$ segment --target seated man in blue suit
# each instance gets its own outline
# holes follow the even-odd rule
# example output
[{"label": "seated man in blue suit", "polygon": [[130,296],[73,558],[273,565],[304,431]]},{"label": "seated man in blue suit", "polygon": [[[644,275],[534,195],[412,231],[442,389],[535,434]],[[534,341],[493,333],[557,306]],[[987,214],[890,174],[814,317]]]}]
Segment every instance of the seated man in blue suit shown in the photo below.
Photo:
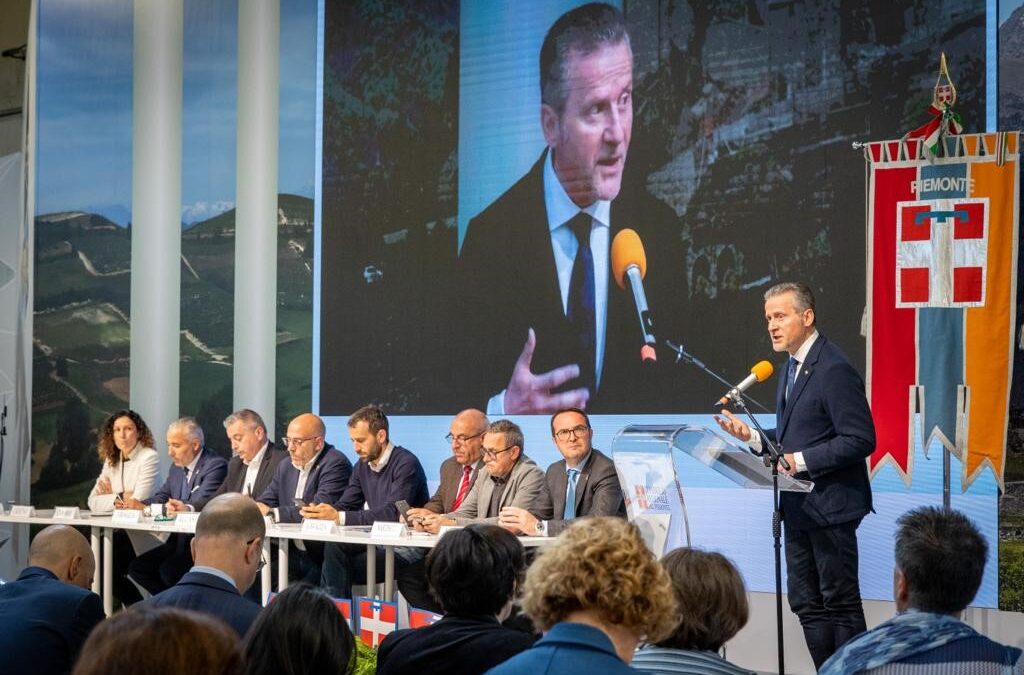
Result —
[{"label": "seated man in blue suit", "polygon": [[[348,484],[352,469],[351,462],[339,451],[325,441],[326,428],[322,420],[311,412],[295,417],[288,425],[287,437],[280,439],[289,452],[290,461],[281,461],[270,484],[258,498],[257,504],[263,515],[272,514],[276,522],[293,523],[301,522],[300,505],[324,502],[331,503],[340,496]],[[289,568],[292,577],[315,584],[319,581],[323,555],[323,544],[318,542],[295,540],[289,548]]]},{"label": "seated man in blue suit", "polygon": [[142,603],[155,606],[171,606],[208,613],[224,621],[237,631],[240,636],[244,636],[260,611],[260,605],[242,595],[253,583],[258,572],[263,567],[262,545],[265,534],[265,523],[259,509],[250,498],[238,493],[228,493],[215,498],[206,505],[198,520],[191,548],[195,564],[175,586],[154,596]]},{"label": "seated man in blue suit", "polygon": [[[126,501],[126,507],[144,509],[154,504],[162,504],[168,514],[184,511],[199,510],[219,488],[227,473],[227,461],[210,451],[204,451],[204,432],[193,417],[183,417],[170,424],[167,433],[168,452],[173,464],[162,487],[149,499],[141,501],[130,499]],[[191,535],[172,534],[165,543],[139,556],[129,566],[129,577],[151,594],[156,594],[176,584],[192,564],[188,544]]]},{"label": "seated man in blue suit", "polygon": [[36,675],[64,674],[70,672],[82,645],[91,631],[104,617],[100,596],[90,591],[95,569],[95,561],[88,540],[74,528],[63,525],[52,525],[40,531],[30,546],[28,564],[16,581],[0,586],[0,652],[3,656],[3,671],[13,673],[32,673]]}]

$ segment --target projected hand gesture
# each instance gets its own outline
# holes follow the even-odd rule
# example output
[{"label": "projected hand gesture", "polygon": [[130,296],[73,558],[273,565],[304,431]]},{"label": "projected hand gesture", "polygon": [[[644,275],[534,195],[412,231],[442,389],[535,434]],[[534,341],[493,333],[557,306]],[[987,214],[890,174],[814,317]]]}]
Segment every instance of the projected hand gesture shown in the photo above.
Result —
[{"label": "projected hand gesture", "polygon": [[580,372],[577,364],[564,365],[544,373],[535,374],[530,370],[536,343],[536,333],[531,326],[522,351],[517,360],[505,392],[504,407],[505,414],[544,414],[567,407],[585,408],[589,397],[589,391],[586,387],[553,394],[553,390],[579,376]]}]

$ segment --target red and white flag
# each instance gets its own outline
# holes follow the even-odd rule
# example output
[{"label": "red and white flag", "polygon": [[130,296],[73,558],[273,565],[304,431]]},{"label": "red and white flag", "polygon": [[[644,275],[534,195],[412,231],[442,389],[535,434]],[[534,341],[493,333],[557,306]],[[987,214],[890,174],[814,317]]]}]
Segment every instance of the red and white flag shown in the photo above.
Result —
[{"label": "red and white flag", "polygon": [[359,616],[359,636],[366,645],[374,648],[378,647],[383,638],[397,628],[397,618],[398,612],[397,603],[389,602],[368,598],[358,598]]},{"label": "red and white flag", "polygon": [[409,628],[422,628],[434,624],[442,618],[442,615],[426,610],[409,607]]}]

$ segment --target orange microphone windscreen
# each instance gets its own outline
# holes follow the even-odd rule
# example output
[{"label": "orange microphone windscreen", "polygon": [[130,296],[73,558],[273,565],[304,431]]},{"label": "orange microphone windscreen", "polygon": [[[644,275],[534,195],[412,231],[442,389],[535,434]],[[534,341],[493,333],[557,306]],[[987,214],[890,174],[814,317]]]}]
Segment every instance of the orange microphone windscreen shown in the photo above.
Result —
[{"label": "orange microphone windscreen", "polygon": [[641,278],[645,278],[646,270],[646,258],[643,245],[637,233],[633,230],[628,228],[622,230],[615,236],[611,246],[611,265],[614,277],[617,283],[621,288],[625,289],[625,275],[628,267],[635,264],[639,269]]},{"label": "orange microphone windscreen", "polygon": [[762,382],[768,379],[773,373],[774,369],[772,364],[768,361],[764,360],[759,362],[753,366],[750,372],[755,375],[758,382]]}]

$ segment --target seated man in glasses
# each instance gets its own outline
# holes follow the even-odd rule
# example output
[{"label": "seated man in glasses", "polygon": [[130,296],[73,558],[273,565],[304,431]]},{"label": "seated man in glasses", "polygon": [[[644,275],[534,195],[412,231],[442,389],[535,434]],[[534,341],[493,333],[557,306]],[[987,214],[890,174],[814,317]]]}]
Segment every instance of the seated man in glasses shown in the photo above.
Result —
[{"label": "seated man in glasses", "polygon": [[[281,523],[299,523],[302,519],[300,509],[305,505],[324,502],[331,503],[339,497],[348,485],[353,465],[343,453],[325,442],[325,425],[319,417],[311,413],[298,415],[289,423],[286,436],[280,440],[289,453],[290,461],[280,461],[268,487],[258,496],[257,505],[263,515],[272,514],[275,521]],[[321,542],[295,540],[290,544],[288,557],[290,577],[315,584],[319,582],[323,560],[323,546]]]},{"label": "seated man in glasses", "polygon": [[553,502],[553,520],[544,520],[517,506],[507,506],[501,510],[499,524],[512,532],[530,535],[557,536],[577,517],[590,516],[625,516],[624,498],[612,460],[592,446],[593,433],[587,414],[579,408],[565,408],[555,413],[550,420],[553,439],[563,459],[551,465],[546,472],[546,483]]},{"label": "seated man in glasses", "polygon": [[[410,525],[429,515],[449,513],[457,510],[473,488],[484,466],[482,455],[483,438],[489,423],[488,419],[482,411],[475,409],[467,409],[457,414],[452,420],[449,433],[444,438],[450,443],[452,455],[441,464],[439,485],[433,497],[421,508],[410,508],[404,516]],[[425,557],[427,549],[410,547],[406,554],[405,563],[399,567],[397,578],[398,588],[409,604],[417,608],[439,612],[443,609],[429,591],[425,573]]]},{"label": "seated man in glasses", "polygon": [[265,523],[260,511],[250,498],[238,493],[228,493],[215,498],[206,504],[199,517],[191,544],[192,554],[195,563],[176,585],[146,600],[143,604],[155,606],[170,606],[202,612],[223,620],[241,636],[245,635],[261,609],[260,605],[243,596],[253,583],[259,570],[263,567],[262,545],[265,534]]},{"label": "seated man in glasses", "polygon": [[552,506],[544,474],[534,461],[523,454],[524,440],[520,427],[509,420],[503,419],[490,424],[483,438],[482,448],[485,465],[473,487],[457,509],[445,514],[423,516],[421,520],[414,523],[415,528],[434,533],[443,525],[464,525],[476,522],[499,524],[499,515],[503,507],[520,507],[542,521],[552,518]]}]

